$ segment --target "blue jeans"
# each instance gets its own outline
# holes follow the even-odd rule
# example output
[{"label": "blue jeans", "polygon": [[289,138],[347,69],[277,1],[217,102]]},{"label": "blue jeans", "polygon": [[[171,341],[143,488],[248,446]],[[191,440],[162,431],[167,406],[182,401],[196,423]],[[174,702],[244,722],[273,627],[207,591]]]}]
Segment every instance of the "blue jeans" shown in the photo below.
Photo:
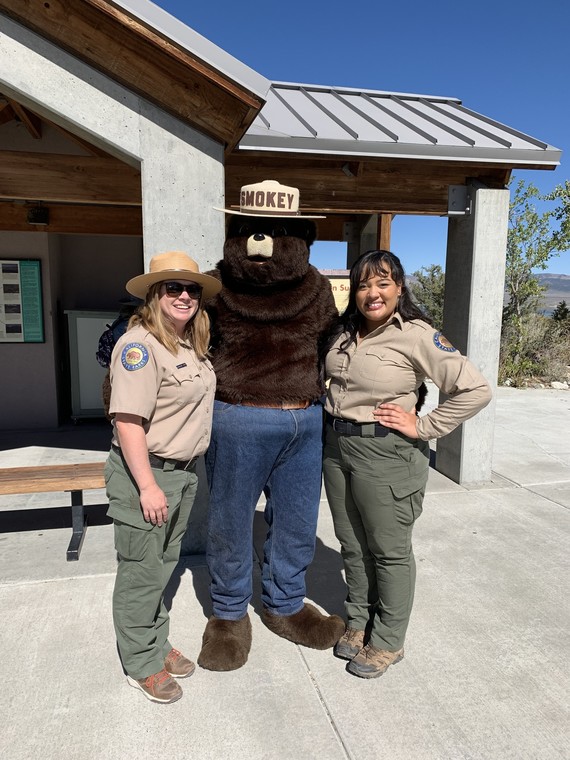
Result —
[{"label": "blue jeans", "polygon": [[264,546],[262,573],[262,602],[272,613],[287,616],[302,610],[305,594],[305,575],[307,567],[313,559],[321,488],[322,444],[322,408],[319,403],[302,410],[284,410],[236,405],[215,401],[211,443],[206,456],[206,468],[210,491],[207,554],[214,616],[222,619],[237,620],[245,616],[252,594],[253,546],[253,519],[257,503],[262,493],[266,496],[265,519],[269,528]]}]

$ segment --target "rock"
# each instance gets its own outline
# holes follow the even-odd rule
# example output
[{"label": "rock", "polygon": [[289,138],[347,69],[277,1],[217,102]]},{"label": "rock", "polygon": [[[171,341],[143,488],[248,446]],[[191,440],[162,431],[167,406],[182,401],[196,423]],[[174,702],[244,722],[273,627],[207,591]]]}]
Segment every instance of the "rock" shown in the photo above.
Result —
[{"label": "rock", "polygon": [[566,382],[552,381],[550,385],[553,389],[562,390],[568,390],[570,385]]}]

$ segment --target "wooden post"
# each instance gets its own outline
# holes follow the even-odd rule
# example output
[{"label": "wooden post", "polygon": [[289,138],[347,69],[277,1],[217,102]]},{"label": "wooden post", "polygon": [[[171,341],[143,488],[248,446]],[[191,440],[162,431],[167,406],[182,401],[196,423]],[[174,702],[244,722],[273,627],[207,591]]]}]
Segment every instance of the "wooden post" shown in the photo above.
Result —
[{"label": "wooden post", "polygon": [[378,221],[377,248],[383,250],[390,250],[391,240],[391,224],[393,216],[392,214],[378,214]]}]

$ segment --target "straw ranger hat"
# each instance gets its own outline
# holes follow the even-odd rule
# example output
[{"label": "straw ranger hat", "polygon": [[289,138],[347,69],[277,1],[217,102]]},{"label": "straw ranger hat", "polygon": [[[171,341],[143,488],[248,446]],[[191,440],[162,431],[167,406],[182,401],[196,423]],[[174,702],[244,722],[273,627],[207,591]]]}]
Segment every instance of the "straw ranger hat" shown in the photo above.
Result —
[{"label": "straw ranger hat", "polygon": [[151,285],[160,282],[175,280],[186,280],[198,283],[203,289],[203,296],[207,299],[218,293],[223,285],[215,278],[209,275],[201,274],[197,263],[185,253],[180,251],[170,251],[155,255],[151,260],[149,272],[135,277],[129,280],[126,285],[126,290],[132,295],[144,300]]},{"label": "straw ranger hat", "polygon": [[265,216],[287,218],[321,219],[325,216],[316,216],[302,215],[299,211],[299,200],[300,194],[297,188],[287,186],[273,180],[266,180],[258,183],[242,186],[240,194],[240,208],[223,209],[215,207],[215,209],[228,214],[251,216]]}]

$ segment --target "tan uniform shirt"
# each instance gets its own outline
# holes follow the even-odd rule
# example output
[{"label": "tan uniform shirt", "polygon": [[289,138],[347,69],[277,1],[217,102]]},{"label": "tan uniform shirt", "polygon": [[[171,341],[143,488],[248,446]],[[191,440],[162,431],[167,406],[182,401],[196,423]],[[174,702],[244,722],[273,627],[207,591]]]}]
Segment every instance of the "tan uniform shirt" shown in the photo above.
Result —
[{"label": "tan uniform shirt", "polygon": [[[110,368],[111,389],[110,414],[123,413],[137,415],[142,417],[149,452],[168,459],[187,460],[204,453],[210,441],[215,387],[215,375],[211,363],[207,360],[200,361],[191,346],[181,340],[177,356],[173,355],[151,334],[141,326],[137,326],[122,335],[113,351]],[[113,444],[121,446],[114,425]]]},{"label": "tan uniform shirt", "polygon": [[417,424],[419,439],[427,440],[445,435],[487,405],[491,398],[491,391],[487,382],[474,365],[457,351],[440,333],[422,320],[403,321],[396,313],[389,322],[370,333],[357,345],[353,344],[343,353],[338,348],[346,338],[346,334],[340,335],[326,357],[326,374],[330,380],[325,408],[333,416],[357,422],[370,422],[374,420],[372,410],[380,404],[387,402],[395,403],[410,413],[414,408],[417,400],[417,389],[427,376],[449,397],[433,411],[419,418]]}]

